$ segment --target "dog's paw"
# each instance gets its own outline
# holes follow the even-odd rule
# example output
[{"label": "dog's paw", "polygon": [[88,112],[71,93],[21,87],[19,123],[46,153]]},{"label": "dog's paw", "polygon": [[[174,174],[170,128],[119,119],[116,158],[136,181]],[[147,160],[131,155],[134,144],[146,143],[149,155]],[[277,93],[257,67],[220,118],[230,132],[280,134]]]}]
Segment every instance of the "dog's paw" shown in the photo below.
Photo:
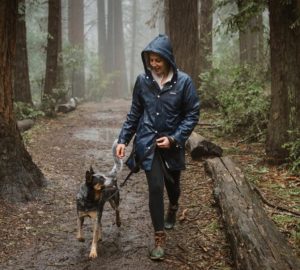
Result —
[{"label": "dog's paw", "polygon": [[80,236],[81,237],[77,237],[77,240],[80,242],[84,242],[85,240],[85,238]]},{"label": "dog's paw", "polygon": [[89,253],[89,258],[92,259],[98,258],[97,257],[97,251],[95,250],[91,250],[90,255]]}]

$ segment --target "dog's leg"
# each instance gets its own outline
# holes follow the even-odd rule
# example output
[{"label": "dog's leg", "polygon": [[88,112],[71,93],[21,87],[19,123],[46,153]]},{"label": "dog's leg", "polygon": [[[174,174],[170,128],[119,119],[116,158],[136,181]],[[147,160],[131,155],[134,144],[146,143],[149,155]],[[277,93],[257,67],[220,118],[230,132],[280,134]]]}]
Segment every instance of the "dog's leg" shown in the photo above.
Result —
[{"label": "dog's leg", "polygon": [[78,216],[77,221],[77,229],[78,227],[77,234],[77,240],[81,242],[84,242],[85,240],[84,236],[83,235],[83,229],[84,217],[80,216],[82,217]]},{"label": "dog's leg", "polygon": [[116,224],[119,228],[121,225],[120,213],[119,208],[119,196],[117,196],[113,197],[113,198],[109,200],[111,207],[115,210],[116,218]]},{"label": "dog's leg", "polygon": [[93,230],[93,237],[91,249],[89,256],[91,258],[96,258],[97,256],[97,245],[98,241],[102,239],[101,229],[102,231],[101,225],[101,221],[103,209],[103,205],[100,205],[96,215],[94,219]]}]

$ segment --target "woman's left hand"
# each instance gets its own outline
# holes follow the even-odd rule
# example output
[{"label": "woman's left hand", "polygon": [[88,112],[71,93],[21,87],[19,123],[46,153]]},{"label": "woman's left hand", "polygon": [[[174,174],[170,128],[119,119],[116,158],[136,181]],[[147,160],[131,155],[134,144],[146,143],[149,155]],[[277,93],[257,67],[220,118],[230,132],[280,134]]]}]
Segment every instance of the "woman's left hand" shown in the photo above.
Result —
[{"label": "woman's left hand", "polygon": [[157,146],[157,147],[162,148],[170,148],[171,144],[171,143],[168,137],[166,136],[162,137],[161,137],[156,140]]}]

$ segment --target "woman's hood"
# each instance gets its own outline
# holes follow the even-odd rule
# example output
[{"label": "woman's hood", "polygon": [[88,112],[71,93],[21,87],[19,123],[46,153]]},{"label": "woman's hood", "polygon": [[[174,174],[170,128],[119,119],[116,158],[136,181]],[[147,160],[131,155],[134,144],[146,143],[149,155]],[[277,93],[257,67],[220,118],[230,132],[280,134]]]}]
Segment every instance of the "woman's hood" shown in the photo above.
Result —
[{"label": "woman's hood", "polygon": [[165,35],[161,34],[160,34],[150,42],[141,53],[142,60],[144,65],[145,71],[147,74],[149,71],[149,67],[147,54],[151,52],[157,53],[158,54],[168,61],[173,68],[173,71],[176,72],[177,68],[174,58],[172,46],[169,37]]}]

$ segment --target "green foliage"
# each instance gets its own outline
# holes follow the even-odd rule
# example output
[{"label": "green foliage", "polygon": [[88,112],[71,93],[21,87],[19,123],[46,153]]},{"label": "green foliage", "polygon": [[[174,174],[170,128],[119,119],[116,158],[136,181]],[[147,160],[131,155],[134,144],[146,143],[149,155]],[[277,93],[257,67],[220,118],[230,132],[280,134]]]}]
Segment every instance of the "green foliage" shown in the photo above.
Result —
[{"label": "green foliage", "polygon": [[40,110],[29,104],[21,102],[15,102],[14,105],[14,109],[17,120],[28,119],[35,119],[41,116],[44,116],[44,112]]},{"label": "green foliage", "polygon": [[228,86],[221,89],[218,96],[221,111],[224,117],[223,124],[224,131],[227,133],[234,134],[238,133],[250,136],[261,134],[264,132],[267,126],[268,119],[269,101],[266,95],[264,94],[265,88],[264,78],[254,69],[254,70],[250,67],[242,67],[232,68],[230,76],[231,81]]},{"label": "green foliage", "polygon": [[[235,14],[231,12],[229,16],[222,21],[222,27],[220,24],[217,30],[218,31],[223,27],[225,26],[226,30],[227,33],[231,32],[232,33],[245,30],[249,25],[248,25],[251,19],[255,17],[259,14],[263,12],[266,7],[268,1],[264,0],[250,0],[248,1],[243,1],[238,10]],[[227,6],[230,5],[236,5],[238,1],[236,0],[217,0],[215,5],[217,9],[222,9]],[[255,31],[255,28],[250,30]]]},{"label": "green foliage", "polygon": [[200,76],[201,85],[199,90],[198,92],[200,97],[201,103],[201,107],[204,108],[208,107],[209,108],[214,108],[218,107],[219,103],[217,96],[218,90],[224,78],[222,78],[222,72],[220,69],[216,68],[208,72],[202,73]]},{"label": "green foliage", "polygon": [[42,111],[43,111],[46,116],[51,117],[55,117],[56,115],[55,109],[56,103],[56,101],[54,97],[49,95],[43,95],[42,101],[41,103],[41,107],[40,107]]},{"label": "green foliage", "polygon": [[202,91],[205,92],[212,92],[216,93],[216,98],[222,117],[220,124],[222,127],[222,133],[228,135],[241,135],[249,137],[254,140],[257,139],[257,135],[263,135],[266,129],[268,120],[269,100],[268,96],[265,93],[266,86],[264,73],[259,69],[248,66],[240,67],[238,65],[222,69],[214,69],[208,74],[204,74],[203,78]]},{"label": "green foliage", "polygon": [[289,152],[289,157],[288,159],[289,163],[289,167],[292,173],[299,174],[300,174],[300,130],[296,130],[294,131],[289,131],[290,137],[290,142],[289,142],[284,145],[284,148],[288,150]]}]

